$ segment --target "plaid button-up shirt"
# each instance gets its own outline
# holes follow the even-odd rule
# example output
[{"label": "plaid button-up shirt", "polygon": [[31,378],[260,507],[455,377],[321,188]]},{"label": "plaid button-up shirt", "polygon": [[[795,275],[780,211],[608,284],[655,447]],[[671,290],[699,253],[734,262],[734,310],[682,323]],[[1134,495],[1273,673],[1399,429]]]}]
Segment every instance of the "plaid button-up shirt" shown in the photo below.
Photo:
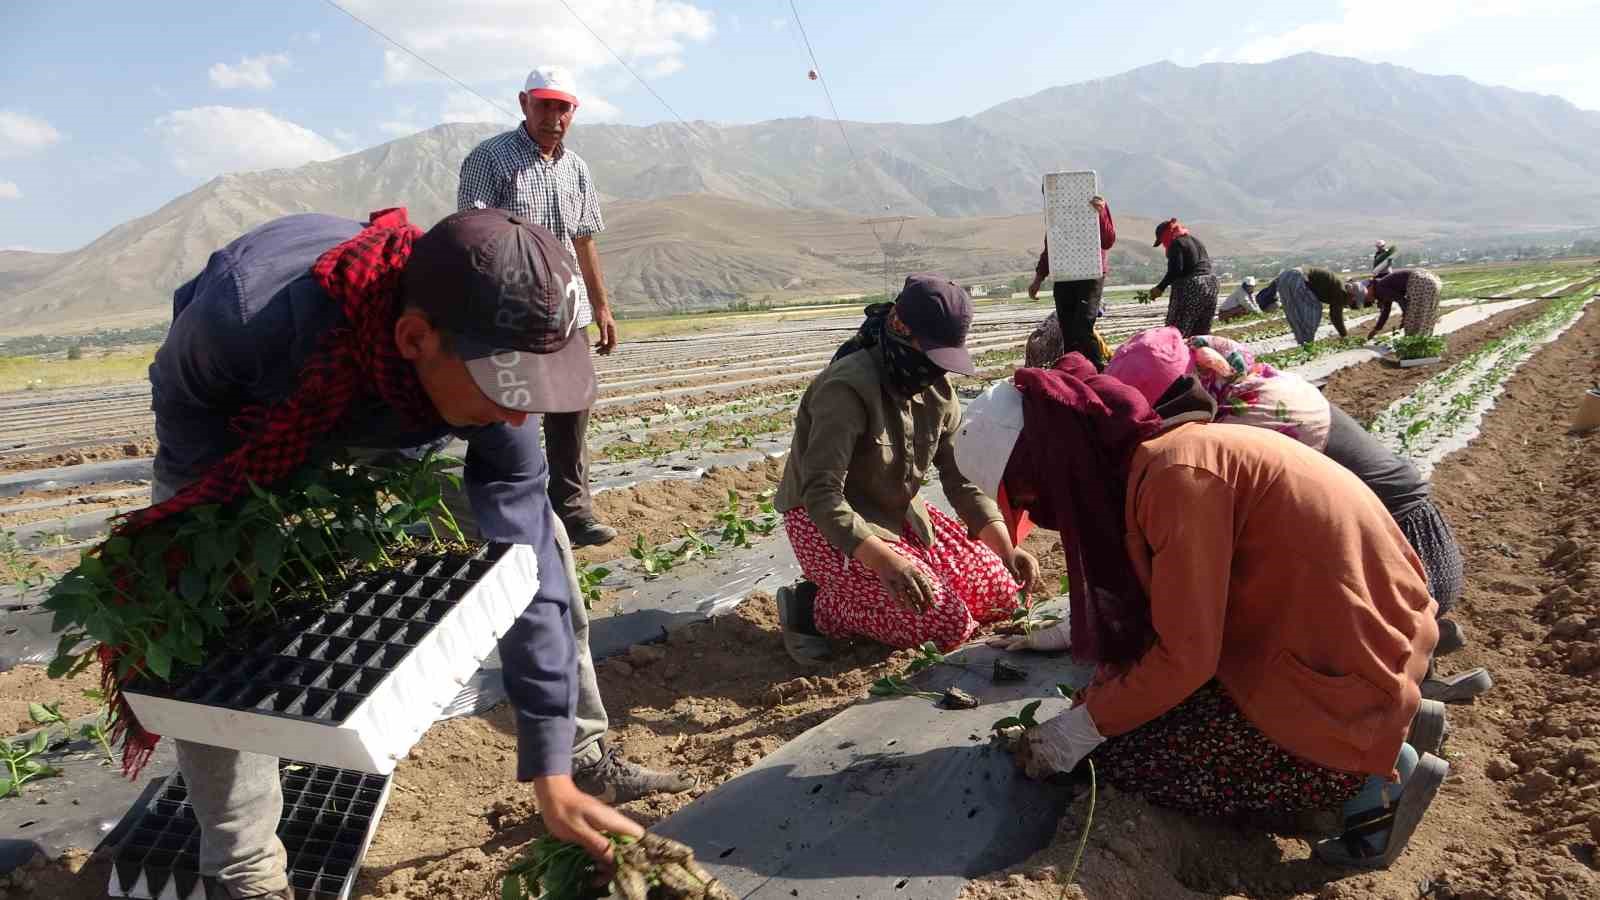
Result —
[{"label": "plaid button-up shirt", "polygon": [[[559,144],[551,158],[544,158],[538,145],[521,126],[483,141],[465,158],[461,167],[457,211],[475,208],[499,208],[549,229],[575,255],[574,239],[591,236],[604,230],[597,193],[585,161]],[[594,319],[585,281],[578,279],[578,327],[588,326]]]}]

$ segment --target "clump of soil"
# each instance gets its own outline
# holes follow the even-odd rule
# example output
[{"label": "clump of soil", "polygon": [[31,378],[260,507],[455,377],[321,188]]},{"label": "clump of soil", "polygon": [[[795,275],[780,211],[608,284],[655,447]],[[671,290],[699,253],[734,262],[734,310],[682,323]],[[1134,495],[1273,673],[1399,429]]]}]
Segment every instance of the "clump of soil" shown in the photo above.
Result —
[{"label": "clump of soil", "polygon": [[99,687],[93,674],[70,680],[51,679],[47,677],[45,667],[36,665],[20,665],[0,674],[0,738],[31,731],[39,727],[28,717],[29,702],[60,703],[60,713],[68,720],[95,712],[101,704],[83,696],[82,690]]},{"label": "clump of soil", "polygon": [[104,462],[130,458],[153,457],[156,451],[156,440],[149,435],[129,438],[113,444],[99,444],[82,447],[59,453],[47,453],[19,454],[0,460],[0,471],[19,471],[42,468],[50,468],[80,465],[91,462]]},{"label": "clump of soil", "polygon": [[698,480],[671,480],[651,481],[623,489],[603,492],[593,499],[597,518],[617,529],[620,535],[614,542],[602,547],[579,548],[575,554],[581,566],[624,556],[637,535],[643,535],[647,545],[672,545],[683,539],[685,523],[697,531],[711,527],[717,513],[725,509],[729,490],[739,491],[746,515],[755,515],[757,495],[776,488],[782,475],[784,460],[764,459],[745,467],[714,467]]}]

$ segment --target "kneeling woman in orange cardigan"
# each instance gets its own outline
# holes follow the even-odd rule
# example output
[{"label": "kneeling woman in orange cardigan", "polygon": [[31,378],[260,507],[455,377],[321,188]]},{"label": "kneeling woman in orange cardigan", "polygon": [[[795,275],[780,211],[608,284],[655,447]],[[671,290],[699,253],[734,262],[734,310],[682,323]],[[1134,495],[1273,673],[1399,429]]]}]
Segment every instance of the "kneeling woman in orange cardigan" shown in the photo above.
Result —
[{"label": "kneeling woman in orange cardigan", "polygon": [[1019,649],[1066,650],[1099,669],[1072,709],[1028,732],[1021,755],[1030,776],[1069,772],[1092,753],[1100,776],[1155,803],[1198,815],[1278,820],[1330,809],[1344,813],[1335,838],[1317,845],[1320,857],[1366,867],[1386,865],[1402,850],[1447,773],[1447,764],[1425,751],[1437,749],[1439,725],[1419,716],[1419,686],[1439,634],[1422,564],[1377,497],[1351,473],[1308,447],[1263,428],[1180,420],[1162,422],[1142,395],[1070,353],[1052,369],[1023,369],[973,402],[956,442],[957,464],[972,481],[998,500],[1015,533],[1031,521],[1060,532],[1071,584],[1071,615],[1059,625],[1017,642]]}]

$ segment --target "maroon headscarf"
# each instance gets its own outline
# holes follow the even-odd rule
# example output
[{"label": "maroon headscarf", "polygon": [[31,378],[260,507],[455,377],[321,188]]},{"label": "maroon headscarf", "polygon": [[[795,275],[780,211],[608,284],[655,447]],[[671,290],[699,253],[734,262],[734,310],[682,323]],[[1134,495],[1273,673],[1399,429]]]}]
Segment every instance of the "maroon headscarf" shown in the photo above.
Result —
[{"label": "maroon headscarf", "polygon": [[1067,563],[1071,593],[1070,625],[1073,655],[1082,661],[1120,666],[1134,663],[1154,642],[1149,599],[1138,580],[1125,548],[1125,502],[1131,455],[1138,444],[1160,432],[1161,419],[1137,390],[1097,371],[1080,353],[1069,353],[1051,369],[1018,369],[1013,380],[1023,397],[1024,425],[1004,476],[1009,495],[1034,497],[1027,507],[1034,522],[1059,532]]}]

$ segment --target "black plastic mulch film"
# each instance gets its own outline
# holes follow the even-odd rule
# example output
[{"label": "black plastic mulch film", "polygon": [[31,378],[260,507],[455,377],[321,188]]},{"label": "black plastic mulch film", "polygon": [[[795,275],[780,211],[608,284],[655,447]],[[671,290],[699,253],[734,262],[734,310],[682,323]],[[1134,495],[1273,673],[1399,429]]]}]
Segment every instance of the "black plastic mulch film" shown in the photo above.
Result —
[{"label": "black plastic mulch film", "polygon": [[436,625],[509,549],[509,544],[486,544],[470,556],[419,556],[398,569],[367,577],[350,586],[322,611],[286,624],[248,653],[224,653],[187,677],[168,682],[140,681],[137,692],[188,702],[338,725],[354,711],[412,648]]},{"label": "black plastic mulch film", "polygon": [[[302,900],[337,900],[356,869],[363,845],[373,826],[384,789],[391,777],[283,760],[279,763],[284,805],[277,832],[287,851],[290,882]],[[151,896],[159,896],[170,885],[177,898],[204,897],[203,888],[199,887],[199,829],[182,776],[174,774],[139,817],[120,846],[113,869],[124,892],[133,887],[143,872]]]}]

